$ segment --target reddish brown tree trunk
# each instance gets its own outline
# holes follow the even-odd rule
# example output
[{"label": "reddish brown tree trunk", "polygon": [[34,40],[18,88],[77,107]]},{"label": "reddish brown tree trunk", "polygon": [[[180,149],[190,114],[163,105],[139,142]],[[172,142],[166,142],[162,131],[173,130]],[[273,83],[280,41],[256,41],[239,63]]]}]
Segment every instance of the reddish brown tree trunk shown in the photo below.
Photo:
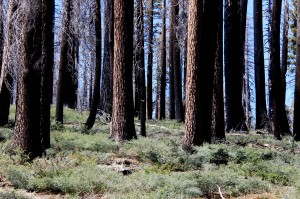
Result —
[{"label": "reddish brown tree trunk", "polygon": [[201,39],[202,31],[203,4],[203,0],[192,0],[189,5],[188,35],[187,71],[186,88],[186,102],[185,125],[185,133],[183,143],[183,149],[188,151],[192,149],[194,145],[199,145],[203,143],[203,138],[200,131],[201,127],[201,103],[194,103],[200,101],[200,93],[201,95],[199,80],[200,75],[201,59],[200,61],[201,44],[199,39]]},{"label": "reddish brown tree trunk", "polygon": [[112,121],[110,133],[110,137],[115,140],[120,141],[128,140],[136,137],[134,122],[133,98],[132,77],[133,51],[133,0],[115,0],[114,3],[114,60],[113,97],[113,102]]}]

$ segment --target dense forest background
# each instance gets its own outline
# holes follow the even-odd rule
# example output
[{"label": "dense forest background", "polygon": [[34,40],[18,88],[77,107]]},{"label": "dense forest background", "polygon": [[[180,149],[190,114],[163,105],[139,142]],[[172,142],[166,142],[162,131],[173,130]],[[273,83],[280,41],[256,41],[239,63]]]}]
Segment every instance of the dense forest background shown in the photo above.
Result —
[{"label": "dense forest background", "polygon": [[[74,194],[80,198],[94,190],[96,195],[124,192],[120,187],[113,189],[108,179],[98,188],[98,181],[86,181],[88,188],[80,192],[69,177],[70,188],[55,184],[67,166],[58,161],[59,169],[53,173],[40,173],[35,170],[36,162],[64,158],[79,161],[71,166],[74,176],[78,177],[78,170],[88,165],[108,169],[113,176],[116,169],[125,176],[141,172],[152,175],[159,173],[165,181],[168,174],[172,182],[181,171],[187,180],[197,182],[196,191],[185,192],[173,184],[165,189],[173,190],[176,197],[183,193],[187,197],[213,197],[217,194],[222,198],[227,194],[236,196],[265,192],[274,196],[274,186],[289,187],[294,195],[300,192],[298,181],[290,176],[299,174],[298,161],[300,134],[300,49],[300,0],[217,0],[213,1],[193,0],[0,0],[0,147],[3,153],[0,162],[3,167],[12,167],[12,170],[0,170],[3,181],[11,187],[37,191],[50,191],[53,195],[56,187],[59,194]],[[208,175],[215,169],[222,176],[223,169],[237,174],[241,183],[231,186],[224,178],[219,187],[218,178],[208,179],[197,172],[201,171]],[[98,160],[97,156],[105,152],[109,158]],[[51,170],[47,163],[38,167]],[[131,177],[129,181],[135,184],[137,179]],[[33,175],[26,171],[33,167]],[[121,171],[115,168],[122,164]],[[266,166],[273,163],[276,168]],[[26,180],[19,181],[24,174]],[[247,179],[254,180],[252,185]],[[197,175],[185,175],[190,172]],[[85,158],[83,153],[89,153]],[[243,191],[242,184],[246,187]]]}]

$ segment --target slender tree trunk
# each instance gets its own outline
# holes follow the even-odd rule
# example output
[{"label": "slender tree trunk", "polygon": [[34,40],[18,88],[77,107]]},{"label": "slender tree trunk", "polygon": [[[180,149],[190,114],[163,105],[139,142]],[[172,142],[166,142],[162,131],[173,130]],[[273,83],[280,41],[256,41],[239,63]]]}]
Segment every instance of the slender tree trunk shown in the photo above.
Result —
[{"label": "slender tree trunk", "polygon": [[[284,10],[284,19],[282,40],[282,50],[281,69],[281,78],[282,86],[281,101],[282,105],[281,106],[285,107],[286,91],[286,77],[288,61],[288,36],[289,20],[288,5],[287,1],[285,1]],[[287,134],[289,132],[288,130]],[[285,121],[285,118],[284,119]]]},{"label": "slender tree trunk", "polygon": [[218,27],[217,44],[217,48],[216,52],[214,77],[213,92],[213,99],[212,124],[212,128],[213,138],[214,142],[218,142],[220,140],[224,140],[225,138],[225,130],[224,109],[224,96],[223,91],[224,93],[223,84],[223,0],[218,0],[218,13],[217,17],[218,21]]},{"label": "slender tree trunk", "polygon": [[159,101],[160,103],[159,108],[159,112],[158,117],[160,120],[165,119],[165,102],[166,94],[165,96],[166,90],[166,0],[163,0],[162,9],[163,14],[162,19],[162,38],[160,64],[161,69],[160,74],[160,94]]},{"label": "slender tree trunk", "polygon": [[149,17],[149,23],[148,21],[149,26],[148,38],[148,55],[147,74],[147,117],[150,121],[152,119],[153,109],[153,94],[152,96],[153,90],[152,85],[153,77],[152,79],[153,73],[153,66],[152,68],[153,62],[153,29],[154,13],[153,8],[154,10],[154,4],[153,0],[149,0],[149,9],[148,13]]},{"label": "slender tree trunk", "polygon": [[[300,21],[300,14],[298,14],[297,19],[297,29],[296,48],[296,66],[295,85],[294,104],[294,114],[293,133],[294,138],[296,141],[300,141],[300,123],[297,122],[300,120],[300,25],[299,27]],[[298,12],[300,9],[300,1],[299,0],[297,6]]]},{"label": "slender tree trunk", "polygon": [[40,132],[42,136],[42,145],[44,149],[50,148],[50,105],[52,100],[53,78],[54,53],[54,12],[55,4],[54,0],[42,0],[42,53],[41,88],[41,117]]},{"label": "slender tree trunk", "polygon": [[143,1],[139,0],[137,6],[137,34],[136,55],[136,64],[138,68],[140,80],[140,82],[139,80],[140,86],[139,85],[140,90],[138,98],[140,107],[139,113],[140,119],[141,124],[140,133],[142,136],[146,136],[146,129],[145,125],[146,117],[146,101],[145,74],[145,70],[144,55],[145,57],[144,48],[144,20],[143,5]]},{"label": "slender tree trunk", "polygon": [[101,13],[100,15],[101,9],[101,4],[100,0],[95,0],[95,6],[94,17],[95,23],[96,43],[96,63],[95,70],[94,89],[92,103],[89,116],[85,124],[86,128],[90,130],[93,126],[95,122],[97,111],[98,106],[100,98],[100,89],[101,69],[101,20]]},{"label": "slender tree trunk", "polygon": [[263,35],[262,10],[262,0],[254,0],[253,2],[254,24],[254,58],[255,78],[255,82],[256,104],[256,124],[255,129],[261,129],[265,127],[266,127],[267,117],[266,100],[265,95],[266,97],[265,88],[265,80],[264,57]]},{"label": "slender tree trunk", "polygon": [[115,0],[114,3],[114,59],[113,98],[112,124],[111,126],[110,137],[118,141],[122,141],[131,139],[136,137],[134,122],[133,98],[132,77],[133,51],[133,0]]},{"label": "slender tree trunk", "polygon": [[225,51],[224,55],[225,59],[225,77],[226,109],[226,131],[247,131],[246,121],[245,114],[243,108],[242,103],[243,73],[243,65],[241,61],[241,56],[243,45],[241,39],[237,40],[236,38],[241,38],[240,24],[240,20],[239,3],[233,0],[225,0],[225,25],[224,29],[225,33],[224,35],[225,41],[224,43],[225,47]]},{"label": "slender tree trunk", "polygon": [[271,129],[276,139],[281,139],[281,136],[285,133],[289,133],[289,127],[287,118],[285,110],[285,106],[281,103],[282,97],[282,84],[281,80],[280,59],[280,22],[281,8],[282,0],[275,0],[273,4],[272,24],[271,45],[271,58],[270,62],[271,68],[271,76],[270,78],[271,82],[270,89],[270,93],[272,100],[273,106],[271,122]]},{"label": "slender tree trunk", "polygon": [[174,62],[173,64],[174,58],[173,59],[174,53],[174,35],[175,15],[175,11],[174,6],[172,1],[170,1],[170,5],[171,7],[170,12],[170,16],[169,41],[169,93],[170,91],[169,98],[169,115],[170,119],[175,119],[175,96],[174,77]]},{"label": "slender tree trunk", "polygon": [[[268,106],[269,115],[269,121],[271,121],[273,109],[273,101],[272,97],[270,93],[271,93],[271,79],[272,75],[271,64],[271,52],[272,44],[271,46],[272,28],[272,12],[273,0],[268,0],[268,36],[268,40],[269,48],[268,52],[269,56],[268,75],[268,79],[269,97],[268,101],[269,107]],[[268,127],[268,128],[271,133],[271,122],[269,122]]]},{"label": "slender tree trunk", "polygon": [[181,66],[179,40],[175,30],[178,26],[179,22],[178,23],[179,11],[179,4],[178,0],[173,0],[172,10],[173,9],[175,19],[172,19],[175,21],[173,29],[174,33],[172,34],[174,35],[173,40],[174,44],[173,45],[173,62],[174,74],[175,102],[175,119],[176,119],[180,122],[184,121],[184,116],[182,98],[182,89],[181,70]]},{"label": "slender tree trunk", "polygon": [[112,60],[111,51],[111,37],[111,32],[113,32],[113,24],[112,19],[113,17],[112,12],[113,14],[112,5],[113,4],[112,0],[105,0],[105,27],[104,44],[104,48],[103,67],[102,78],[101,99],[103,100],[100,100],[101,106],[100,105],[101,111],[102,111],[110,115],[111,115],[112,99],[112,85],[111,87],[112,72],[111,67],[112,69],[112,65],[111,58]]},{"label": "slender tree trunk", "polygon": [[42,155],[43,152],[42,137],[40,130],[41,120],[41,102],[40,104],[41,96],[40,88],[41,82],[41,65],[38,63],[42,56],[41,49],[42,35],[42,1],[33,1],[23,0],[22,2],[26,8],[21,10],[23,18],[22,21],[21,55],[21,68],[19,82],[18,97],[19,95],[17,106],[16,125],[14,135],[13,146],[21,148],[22,150],[32,158]]},{"label": "slender tree trunk", "polygon": [[68,63],[68,52],[69,50],[68,37],[70,29],[70,22],[71,18],[70,14],[71,10],[71,6],[72,0],[65,0],[64,3],[63,25],[62,30],[62,36],[61,47],[60,58],[59,73],[57,90],[56,111],[56,122],[63,124],[63,112],[65,97],[64,97],[66,90],[66,79]]}]

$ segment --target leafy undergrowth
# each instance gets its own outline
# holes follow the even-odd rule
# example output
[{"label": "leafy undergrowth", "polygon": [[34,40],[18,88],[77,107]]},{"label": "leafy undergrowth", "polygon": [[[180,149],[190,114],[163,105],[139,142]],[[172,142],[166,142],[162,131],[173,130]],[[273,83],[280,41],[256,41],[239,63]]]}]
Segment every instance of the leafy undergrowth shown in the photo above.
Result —
[{"label": "leafy undergrowth", "polygon": [[[292,142],[290,137],[286,137],[281,141],[274,140],[272,136],[265,134],[256,134],[252,132],[247,135],[227,134],[227,141],[221,144],[213,145],[206,145],[196,148],[194,154],[188,154],[181,150],[181,145],[184,128],[183,124],[172,121],[151,121],[147,123],[147,138],[143,137],[121,144],[109,140],[109,125],[104,118],[98,118],[95,128],[90,131],[82,130],[82,125],[86,117],[86,113],[81,114],[67,109],[65,115],[66,126],[51,125],[51,148],[47,150],[46,155],[31,162],[26,161],[27,157],[17,150],[11,148],[13,130],[10,126],[0,129],[0,186],[0,198],[42,198],[35,194],[60,195],[60,198],[153,198],[212,198],[219,194],[219,188],[225,198],[244,197],[251,194],[263,194],[262,198],[299,198],[300,192],[300,144]],[[24,190],[28,193],[34,192],[34,195],[24,194]]]}]

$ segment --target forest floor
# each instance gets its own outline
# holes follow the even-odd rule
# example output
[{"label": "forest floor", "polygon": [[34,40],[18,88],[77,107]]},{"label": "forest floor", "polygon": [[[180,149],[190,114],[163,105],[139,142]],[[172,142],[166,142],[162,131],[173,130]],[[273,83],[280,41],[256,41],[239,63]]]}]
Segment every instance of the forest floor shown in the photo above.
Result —
[{"label": "forest floor", "polygon": [[[280,141],[276,140],[270,135],[259,132],[252,131],[248,134],[227,134],[227,139],[225,143],[212,145],[205,144],[201,147],[197,147],[193,154],[188,154],[181,150],[181,144],[184,131],[184,125],[175,121],[148,121],[147,126],[147,138],[143,137],[121,144],[109,140],[109,125],[104,118],[98,118],[96,125],[90,132],[82,132],[82,125],[87,117],[87,113],[80,113],[65,109],[65,121],[66,125],[62,128],[54,123],[54,112],[52,112],[51,139],[51,147],[44,156],[28,163],[26,156],[16,149],[11,148],[13,125],[0,129],[0,199],[26,199],[30,198],[45,199],[68,198],[151,198],[155,199],[160,198],[223,198],[255,199],[295,199],[300,198],[300,144],[292,142],[291,137],[285,137]],[[14,108],[12,108],[11,123],[13,123]],[[138,133],[139,126],[136,120],[136,128]]]}]

